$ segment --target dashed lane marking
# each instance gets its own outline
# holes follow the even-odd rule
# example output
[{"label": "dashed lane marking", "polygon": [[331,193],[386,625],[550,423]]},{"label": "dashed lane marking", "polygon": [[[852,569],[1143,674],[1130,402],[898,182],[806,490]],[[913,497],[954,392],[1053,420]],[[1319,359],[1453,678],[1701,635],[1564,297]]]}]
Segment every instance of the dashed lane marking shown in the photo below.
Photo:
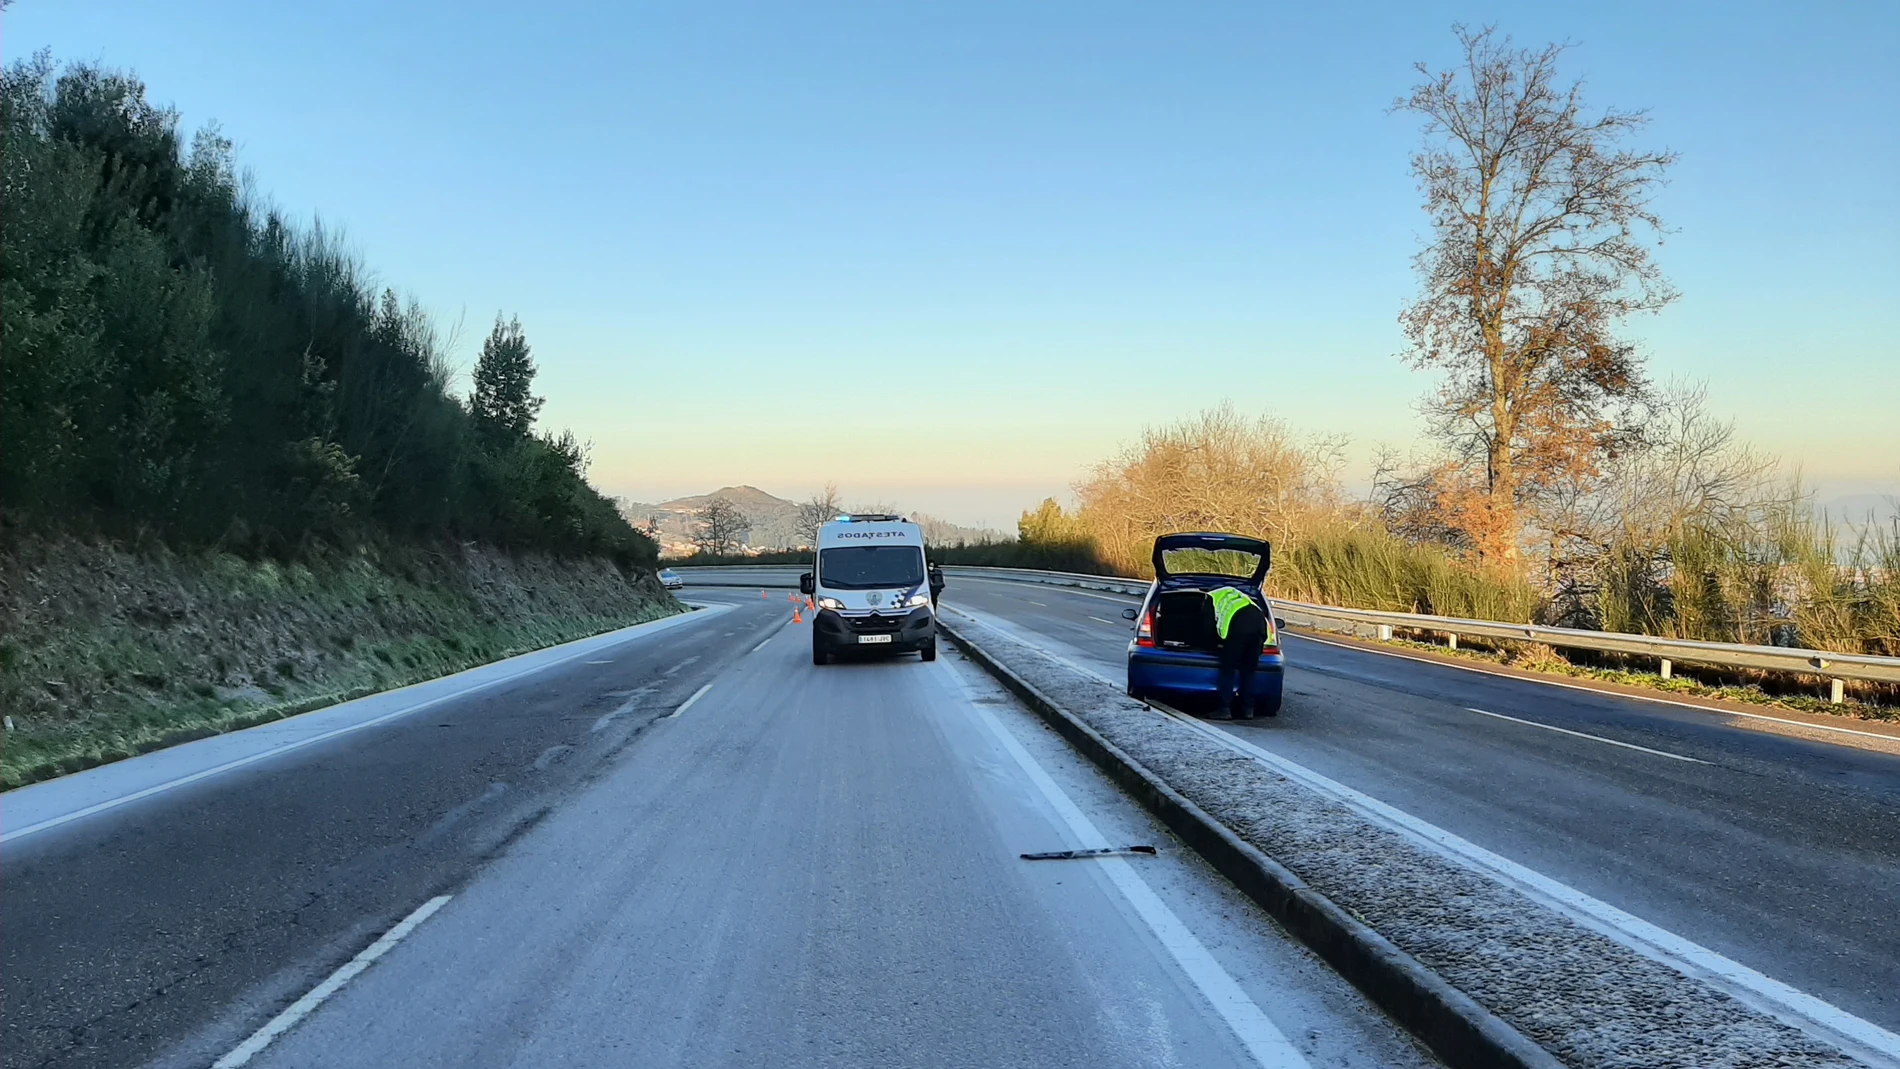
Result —
[{"label": "dashed lane marking", "polygon": [[386,933],[231,1051],[214,1063],[212,1069],[240,1069],[278,1037],[288,1031],[356,976],[361,973],[447,903],[452,896],[442,895],[428,900]]},{"label": "dashed lane marking", "polygon": [[704,696],[712,687],[713,683],[707,683],[697,690],[683,703],[671,713],[661,719],[672,719],[677,718]]},{"label": "dashed lane marking", "polygon": [[1711,762],[1604,737],[1466,706],[1467,711],[1499,719],[1637,751],[1674,760],[1705,765]]}]

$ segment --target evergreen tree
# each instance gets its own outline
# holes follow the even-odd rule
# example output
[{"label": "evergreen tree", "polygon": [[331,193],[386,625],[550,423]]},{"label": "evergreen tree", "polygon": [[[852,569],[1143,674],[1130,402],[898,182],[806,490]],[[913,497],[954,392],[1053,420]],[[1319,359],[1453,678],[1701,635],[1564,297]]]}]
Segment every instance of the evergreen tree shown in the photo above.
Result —
[{"label": "evergreen tree", "polygon": [[474,374],[471,407],[475,415],[484,425],[516,437],[527,437],[544,399],[531,394],[531,386],[536,370],[531,358],[531,351],[517,317],[504,322],[498,313],[495,325],[485,342]]}]

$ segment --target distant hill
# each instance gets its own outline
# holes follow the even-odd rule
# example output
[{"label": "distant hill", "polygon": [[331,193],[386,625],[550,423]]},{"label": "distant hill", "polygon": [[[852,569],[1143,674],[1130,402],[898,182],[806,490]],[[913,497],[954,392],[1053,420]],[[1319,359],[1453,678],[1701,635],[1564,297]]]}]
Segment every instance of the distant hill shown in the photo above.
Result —
[{"label": "distant hill", "polygon": [[[751,485],[738,485],[658,503],[622,501],[621,511],[636,528],[655,528],[664,556],[683,556],[691,553],[695,513],[716,497],[727,499],[748,517],[752,525],[744,539],[746,547],[753,550],[797,548],[799,541],[796,522],[799,503],[776,496]],[[927,541],[938,544],[968,543],[1009,540],[1010,536],[1002,532],[959,525],[920,513],[906,514],[922,527]],[[902,510],[886,505],[859,507],[854,511],[885,511],[903,514]]]}]

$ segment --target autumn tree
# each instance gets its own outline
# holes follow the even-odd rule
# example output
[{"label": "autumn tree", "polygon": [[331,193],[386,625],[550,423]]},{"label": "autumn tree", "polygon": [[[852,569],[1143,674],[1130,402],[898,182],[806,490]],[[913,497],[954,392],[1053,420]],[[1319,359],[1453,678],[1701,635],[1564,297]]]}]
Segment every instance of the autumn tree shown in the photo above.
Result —
[{"label": "autumn tree", "polygon": [[1675,297],[1653,260],[1651,246],[1664,231],[1650,204],[1676,154],[1625,147],[1647,121],[1643,113],[1613,110],[1587,115],[1579,82],[1560,85],[1556,66],[1565,46],[1519,49],[1489,28],[1474,32],[1457,27],[1465,63],[1437,73],[1420,63],[1421,83],[1393,109],[1422,116],[1427,143],[1411,160],[1431,223],[1431,238],[1415,260],[1423,291],[1401,314],[1411,365],[1443,374],[1442,387],[1427,403],[1430,430],[1450,448],[1456,467],[1439,485],[1440,497],[1480,558],[1516,567],[1525,526],[1546,489],[1594,470],[1634,433],[1625,413],[1648,389],[1639,352],[1617,331],[1631,314],[1658,311]]},{"label": "autumn tree", "polygon": [[473,376],[472,412],[485,425],[515,437],[526,437],[544,400],[530,392],[536,371],[530,349],[518,318],[503,321],[499,314],[483,346]]},{"label": "autumn tree", "polygon": [[750,528],[750,521],[737,505],[724,497],[714,497],[696,511],[692,540],[698,552],[719,556],[729,555],[738,550]]}]

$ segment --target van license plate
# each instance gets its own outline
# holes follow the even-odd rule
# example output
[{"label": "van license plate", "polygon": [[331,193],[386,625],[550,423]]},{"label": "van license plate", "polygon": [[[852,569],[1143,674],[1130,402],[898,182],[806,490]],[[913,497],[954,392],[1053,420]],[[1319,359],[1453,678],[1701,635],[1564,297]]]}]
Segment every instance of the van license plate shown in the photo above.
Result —
[{"label": "van license plate", "polygon": [[889,643],[892,642],[892,636],[888,634],[866,634],[857,636],[858,643],[863,644]]}]

